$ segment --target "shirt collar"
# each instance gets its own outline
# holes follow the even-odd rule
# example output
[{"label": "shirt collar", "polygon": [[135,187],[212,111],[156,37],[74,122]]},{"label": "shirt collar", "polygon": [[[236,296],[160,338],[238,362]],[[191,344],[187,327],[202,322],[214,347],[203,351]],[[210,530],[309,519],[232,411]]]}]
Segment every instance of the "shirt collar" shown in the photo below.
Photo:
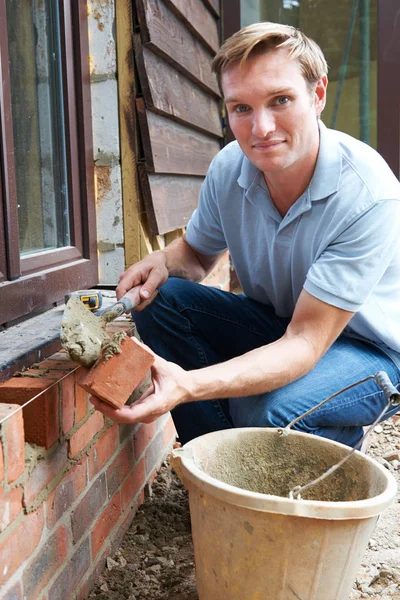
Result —
[{"label": "shirt collar", "polygon": [[[333,131],[327,128],[321,120],[319,120],[320,144],[316,166],[314,173],[309,186],[310,197],[311,201],[319,200],[327,197],[338,190],[341,173],[342,163],[340,144]],[[248,190],[261,173],[253,163],[244,155],[240,174],[237,180],[239,186],[244,189]]]}]

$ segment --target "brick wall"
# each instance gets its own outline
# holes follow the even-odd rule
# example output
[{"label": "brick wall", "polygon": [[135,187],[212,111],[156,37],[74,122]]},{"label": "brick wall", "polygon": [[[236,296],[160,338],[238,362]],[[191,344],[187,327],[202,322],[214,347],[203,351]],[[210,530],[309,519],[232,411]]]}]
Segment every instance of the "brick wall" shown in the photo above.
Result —
[{"label": "brick wall", "polygon": [[[103,570],[106,559],[118,546],[138,507],[143,502],[146,483],[152,481],[160,464],[175,440],[175,430],[168,414],[151,425],[119,426],[106,419],[92,407],[84,390],[76,384],[82,369],[60,352],[32,368],[0,385],[0,421],[6,419],[0,426],[0,600],[73,600],[86,598],[97,575]],[[17,410],[31,398],[35,398],[25,409]],[[119,328],[128,329],[120,323]]]}]

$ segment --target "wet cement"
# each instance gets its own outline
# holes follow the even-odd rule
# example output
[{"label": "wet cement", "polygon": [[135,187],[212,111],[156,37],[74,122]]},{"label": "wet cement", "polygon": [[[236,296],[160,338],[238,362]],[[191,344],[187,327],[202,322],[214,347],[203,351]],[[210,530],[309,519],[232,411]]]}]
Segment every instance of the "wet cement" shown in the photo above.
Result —
[{"label": "wet cement", "polygon": [[107,340],[110,339],[105,330],[106,322],[102,317],[97,317],[90,312],[79,299],[75,297],[71,297],[66,306],[61,325],[61,335],[60,337],[62,346],[69,355],[71,359],[85,367],[89,367],[93,365],[100,356],[102,344]]},{"label": "wet cement", "polygon": [[[319,439],[300,438],[293,434],[283,437],[278,434],[266,436],[261,433],[249,437],[245,434],[219,444],[217,448],[202,450],[195,461],[202,470],[216,479],[244,490],[288,498],[291,490],[298,486],[302,486],[316,479],[339,461],[348,453],[347,449],[328,444],[325,440]],[[351,457],[344,465],[326,479],[305,491],[301,498],[310,500],[329,501],[354,501],[369,498],[383,491],[384,483],[375,477],[369,464],[356,454]]]}]

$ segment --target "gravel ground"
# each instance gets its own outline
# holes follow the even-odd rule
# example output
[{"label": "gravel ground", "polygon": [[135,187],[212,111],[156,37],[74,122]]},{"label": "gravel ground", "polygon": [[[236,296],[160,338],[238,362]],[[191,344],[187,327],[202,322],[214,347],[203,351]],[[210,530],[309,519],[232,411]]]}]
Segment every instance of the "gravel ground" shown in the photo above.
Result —
[{"label": "gravel ground", "polygon": [[[112,558],[108,558],[107,567],[99,578],[89,600],[198,600],[195,581],[193,551],[190,528],[190,518],[186,492],[178,479],[167,464],[163,464],[157,478],[153,483],[151,493],[137,513],[119,549]],[[364,598],[371,600],[400,600],[400,491],[396,501],[381,517],[366,551],[349,600]],[[368,453],[392,472],[400,486],[400,420],[396,425],[391,419],[375,429]]]}]

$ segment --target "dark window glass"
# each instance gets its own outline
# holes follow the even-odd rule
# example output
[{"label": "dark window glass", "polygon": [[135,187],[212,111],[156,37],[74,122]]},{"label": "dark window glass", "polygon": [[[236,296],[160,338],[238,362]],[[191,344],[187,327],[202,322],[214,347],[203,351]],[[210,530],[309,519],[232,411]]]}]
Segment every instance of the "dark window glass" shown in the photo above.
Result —
[{"label": "dark window glass", "polygon": [[15,169],[20,249],[21,255],[58,248],[70,245],[65,129],[61,56],[61,43],[59,3],[54,0],[6,0],[12,117],[15,151]]}]

